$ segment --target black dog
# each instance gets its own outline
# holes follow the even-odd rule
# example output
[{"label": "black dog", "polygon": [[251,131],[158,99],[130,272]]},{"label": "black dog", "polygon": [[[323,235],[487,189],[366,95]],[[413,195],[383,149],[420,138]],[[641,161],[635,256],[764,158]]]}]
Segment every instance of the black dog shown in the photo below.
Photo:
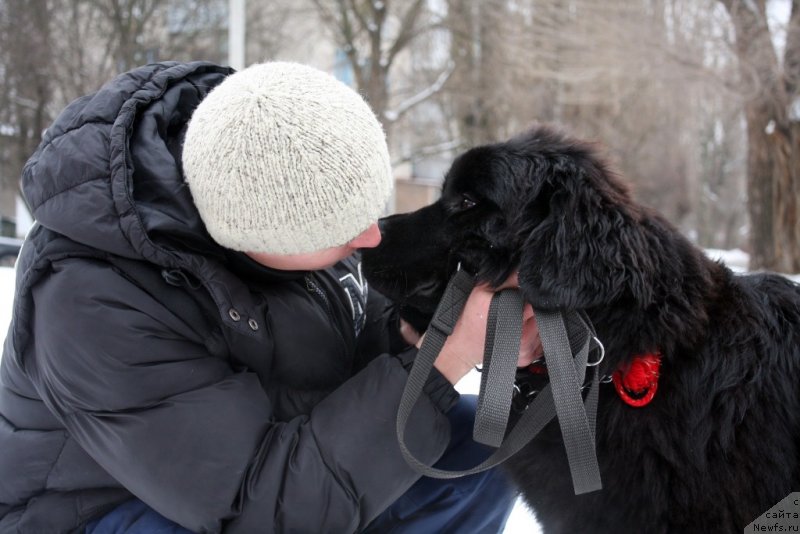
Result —
[{"label": "black dog", "polygon": [[[522,294],[536,308],[585,310],[606,350],[601,373],[615,376],[614,385],[601,385],[596,441],[604,490],[575,497],[557,423],[551,423],[536,439],[505,464],[547,533],[559,532],[582,533],[737,532],[790,493],[800,490],[800,289],[790,281],[772,274],[735,275],[723,265],[709,260],[662,217],[634,203],[625,187],[612,175],[592,147],[545,128],[536,128],[508,141],[474,148],[457,158],[447,174],[439,201],[414,213],[389,217],[382,221],[383,241],[377,249],[364,251],[365,274],[374,287],[425,317],[433,312],[447,280],[459,262],[480,280],[498,284],[517,268]],[[660,366],[660,377],[651,372],[643,384],[627,378],[645,353]]]}]

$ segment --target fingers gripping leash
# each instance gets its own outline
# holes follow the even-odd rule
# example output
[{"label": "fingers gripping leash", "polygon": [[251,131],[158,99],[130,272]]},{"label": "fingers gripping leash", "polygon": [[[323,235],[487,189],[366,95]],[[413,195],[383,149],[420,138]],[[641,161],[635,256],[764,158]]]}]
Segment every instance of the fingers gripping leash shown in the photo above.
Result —
[{"label": "fingers gripping leash", "polygon": [[592,344],[596,337],[587,318],[576,312],[567,313],[535,310],[546,359],[551,370],[550,383],[540,392],[509,433],[507,427],[520,341],[523,302],[519,290],[503,290],[495,295],[491,304],[487,326],[483,372],[473,435],[475,440],[498,449],[481,464],[463,471],[449,471],[430,467],[413,456],[404,442],[405,427],[413,408],[419,398],[435,360],[453,329],[475,284],[473,277],[459,269],[451,279],[437,309],[409,375],[398,410],[396,429],[401,452],[411,467],[426,476],[449,479],[484,471],[506,460],[534,438],[554,417],[558,417],[569,462],[576,495],[602,489],[595,448],[595,425],[599,383],[599,374],[595,371],[589,392],[584,402],[581,392]]}]

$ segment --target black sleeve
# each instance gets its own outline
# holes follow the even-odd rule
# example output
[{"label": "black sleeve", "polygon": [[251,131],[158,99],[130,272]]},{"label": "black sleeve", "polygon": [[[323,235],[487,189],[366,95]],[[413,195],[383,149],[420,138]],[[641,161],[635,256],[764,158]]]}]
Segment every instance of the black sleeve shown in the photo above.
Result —
[{"label": "black sleeve", "polygon": [[[234,371],[226,361],[209,355],[194,332],[160,303],[101,263],[67,260],[56,267],[54,273],[33,289],[36,349],[26,366],[43,400],[81,446],[122,485],[161,514],[195,532],[251,533],[261,531],[288,532],[353,532],[365,526],[419,478],[403,461],[395,437],[395,417],[407,374],[400,358],[385,355],[374,357],[365,368],[317,405],[310,415],[283,422],[274,421],[269,399],[254,373]],[[426,396],[418,403],[405,435],[417,458],[432,463],[442,454],[449,437],[449,425],[440,408]]]},{"label": "black sleeve", "polygon": [[[410,345],[402,338],[399,327],[400,315],[397,307],[393,302],[371,288],[367,305],[367,318],[364,330],[358,340],[356,360],[361,367],[366,365],[378,354],[387,353],[396,354],[405,370],[410,371],[417,354],[417,348]],[[445,413],[457,402],[459,396],[453,386],[437,369],[433,368],[426,382],[424,390],[432,401]]]}]

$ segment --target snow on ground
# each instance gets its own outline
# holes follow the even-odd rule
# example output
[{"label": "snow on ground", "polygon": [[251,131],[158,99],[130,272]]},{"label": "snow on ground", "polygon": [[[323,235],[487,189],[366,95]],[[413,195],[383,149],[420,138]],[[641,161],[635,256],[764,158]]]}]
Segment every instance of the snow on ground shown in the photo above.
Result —
[{"label": "snow on ground", "polygon": [[749,260],[749,255],[745,252],[739,249],[728,250],[710,249],[705,249],[706,255],[713,260],[718,260],[724,263],[735,272],[745,272],[748,270]]},{"label": "snow on ground", "polygon": [[[0,338],[4,340],[6,330],[11,317],[11,308],[13,300],[14,286],[14,270],[10,268],[0,268],[0,333]],[[541,534],[541,529],[533,515],[519,499],[514,509],[505,530],[505,534],[525,533],[530,534]],[[713,259],[723,261],[733,270],[737,272],[746,272],[749,260],[747,253],[740,250],[722,250],[708,249],[706,254]],[[462,393],[478,394],[481,376],[476,372],[472,372],[456,385],[456,389]],[[789,277],[800,283],[800,274]]]}]

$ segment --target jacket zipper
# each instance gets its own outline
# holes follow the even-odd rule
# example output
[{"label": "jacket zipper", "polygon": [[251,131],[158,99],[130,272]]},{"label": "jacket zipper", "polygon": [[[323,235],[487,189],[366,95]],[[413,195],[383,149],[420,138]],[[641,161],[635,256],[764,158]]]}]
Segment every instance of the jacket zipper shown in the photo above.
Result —
[{"label": "jacket zipper", "polygon": [[338,324],[335,319],[332,307],[327,295],[324,291],[313,279],[313,275],[309,274],[304,276],[307,290],[312,293],[315,294],[322,303],[332,328],[336,333],[341,343],[343,352],[346,352],[347,345],[343,336],[338,328]]}]

